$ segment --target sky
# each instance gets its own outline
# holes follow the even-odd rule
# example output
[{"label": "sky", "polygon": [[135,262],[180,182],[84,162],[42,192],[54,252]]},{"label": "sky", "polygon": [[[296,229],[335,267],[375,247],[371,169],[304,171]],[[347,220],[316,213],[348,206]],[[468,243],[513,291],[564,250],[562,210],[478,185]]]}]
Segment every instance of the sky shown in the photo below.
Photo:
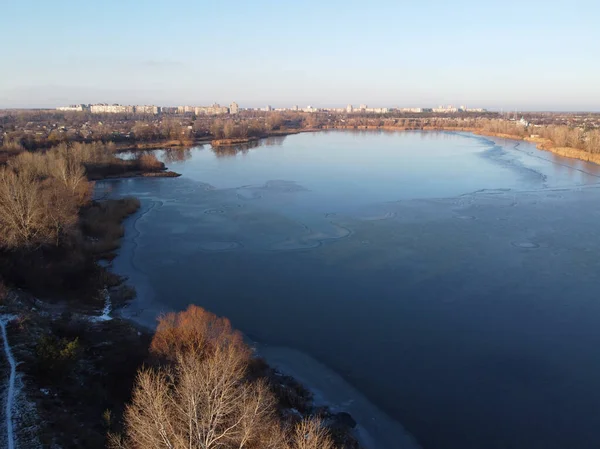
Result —
[{"label": "sky", "polygon": [[1,0],[0,108],[25,107],[54,107],[65,104],[102,102],[127,104],[194,105],[237,102],[241,107],[309,105],[317,107],[366,104],[371,107],[428,107],[446,104],[509,110],[600,110],[600,1],[596,0],[452,0],[344,0],[243,0],[181,1],[151,0]]}]

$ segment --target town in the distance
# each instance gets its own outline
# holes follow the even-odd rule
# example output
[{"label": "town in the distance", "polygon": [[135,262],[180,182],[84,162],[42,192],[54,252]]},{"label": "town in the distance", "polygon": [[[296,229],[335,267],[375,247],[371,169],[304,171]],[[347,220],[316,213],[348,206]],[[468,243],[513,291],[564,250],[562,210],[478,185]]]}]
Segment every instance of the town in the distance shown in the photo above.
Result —
[{"label": "town in the distance", "polygon": [[310,105],[303,108],[297,105],[287,108],[273,108],[270,104],[262,108],[241,108],[236,102],[232,102],[228,107],[215,103],[210,106],[196,106],[186,105],[173,107],[150,105],[128,105],[100,103],[96,104],[79,104],[57,107],[58,111],[87,112],[102,114],[108,113],[143,114],[157,115],[162,114],[184,114],[207,115],[236,114],[241,111],[286,112],[304,112],[308,113],[321,112],[344,113],[366,113],[383,114],[396,112],[405,113],[446,113],[469,112],[482,113],[488,111],[483,108],[469,108],[463,105],[459,107],[450,105],[433,108],[421,107],[408,107],[398,108],[378,107],[374,108],[362,103],[357,107],[349,104],[344,108],[317,108]]}]

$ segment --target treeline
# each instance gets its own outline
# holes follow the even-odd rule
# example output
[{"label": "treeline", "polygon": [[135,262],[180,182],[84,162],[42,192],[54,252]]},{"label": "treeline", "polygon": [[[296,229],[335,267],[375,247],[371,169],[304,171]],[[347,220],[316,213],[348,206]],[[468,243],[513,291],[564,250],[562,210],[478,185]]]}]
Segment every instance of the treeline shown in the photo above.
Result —
[{"label": "treeline", "polygon": [[49,244],[59,245],[64,238],[71,233],[76,222],[79,208],[90,200],[91,188],[85,176],[85,169],[80,160],[83,155],[78,151],[69,151],[65,145],[44,153],[34,153],[24,152],[9,161],[6,167],[0,167],[0,225],[4,231],[0,237],[0,245],[9,249],[33,247]]},{"label": "treeline", "polygon": [[32,151],[40,149],[47,149],[62,143],[70,143],[74,142],[85,143],[99,142],[105,144],[111,142],[124,145],[140,142],[177,141],[183,144],[191,143],[196,136],[190,121],[171,118],[161,119],[149,117],[144,119],[111,115],[101,116],[79,115],[75,113],[65,114],[56,118],[55,114],[36,113],[31,117],[34,121],[25,122],[21,120],[8,121],[4,126],[4,135],[0,135],[0,152],[11,153],[16,153],[27,150]]},{"label": "treeline", "polygon": [[160,319],[150,347],[151,358],[149,366],[140,370],[134,388],[131,402],[124,412],[124,426],[121,433],[112,433],[109,445],[114,449],[187,449],[191,448],[214,449],[330,449],[336,447],[357,448],[356,441],[346,432],[336,433],[327,422],[326,411],[314,408],[286,414],[282,406],[286,396],[294,392],[282,393],[275,376],[269,375],[270,369],[254,355],[239,332],[233,330],[228,320],[216,316],[196,306],[190,306],[185,312],[168,314]]},{"label": "treeline", "polygon": [[112,202],[110,207],[102,206],[91,200],[93,185],[87,178],[92,174],[98,176],[115,173],[123,173],[129,170],[158,170],[164,167],[154,156],[144,154],[131,161],[124,161],[114,156],[114,145],[73,143],[69,145],[61,144],[45,152],[23,152],[8,160],[5,166],[0,167],[0,269],[0,275],[12,284],[37,290],[68,287],[72,284],[84,284],[87,278],[84,273],[98,272],[94,259],[106,247],[114,248],[114,241],[122,235],[121,222],[127,214],[136,210],[140,203],[134,199]]},{"label": "treeline", "polygon": [[595,154],[600,153],[600,129],[591,127],[560,125],[537,125],[529,123],[523,123],[519,121],[477,117],[465,118],[456,117],[452,118],[439,117],[435,118],[413,118],[359,117],[348,119],[333,118],[324,116],[320,117],[318,117],[316,127],[326,128],[331,127],[378,129],[450,129],[480,131],[493,134],[500,134],[522,138],[533,136],[550,141],[554,147],[565,147],[572,148]]},{"label": "treeline", "polygon": [[0,125],[4,131],[0,148],[0,153],[13,154],[27,150],[45,149],[61,143],[84,142],[116,143],[123,146],[155,142],[175,142],[181,145],[190,145],[197,139],[205,138],[224,139],[259,137],[283,133],[289,130],[341,128],[466,129],[523,137],[534,135],[550,140],[554,146],[574,148],[592,153],[600,153],[600,130],[596,119],[585,120],[579,117],[570,124],[549,123],[546,116],[541,117],[538,125],[535,116],[528,116],[532,123],[527,126],[518,121],[499,118],[498,114],[451,114],[447,115],[392,113],[375,115],[367,114],[280,112],[245,112],[230,116],[192,116],[172,117],[152,116],[144,117],[115,114],[93,115],[82,113],[62,113],[35,111],[0,117]]},{"label": "treeline", "polygon": [[289,126],[291,120],[286,120],[285,116],[279,113],[272,113],[265,117],[241,119],[233,119],[227,120],[217,119],[212,122],[210,126],[210,134],[216,139],[248,138],[249,137],[262,137],[273,131],[286,131],[286,121]]},{"label": "treeline", "polygon": [[586,129],[579,127],[571,127],[564,125],[551,125],[537,126],[533,125],[525,126],[521,125],[517,122],[494,120],[488,122],[484,122],[482,128],[485,131],[497,133],[502,133],[521,137],[536,136],[551,141],[554,147],[567,147],[581,150],[595,154],[600,153],[600,129]]},{"label": "treeline", "polygon": [[243,113],[233,116],[222,117],[202,116],[167,117],[161,116],[130,116],[122,114],[98,114],[46,111],[22,111],[15,114],[0,115],[0,153],[13,154],[27,150],[31,151],[50,148],[59,144],[76,142],[85,143],[100,142],[104,144],[112,142],[124,146],[141,143],[164,142],[177,142],[181,145],[191,144],[194,140],[211,136],[215,138],[260,137],[272,131],[306,127],[304,122],[313,120],[308,114],[296,113]]},{"label": "treeline", "polygon": [[565,147],[577,149],[591,153],[600,153],[600,129],[574,126],[560,125],[538,125],[511,120],[491,119],[482,119],[478,118],[470,120],[445,120],[441,119],[433,120],[426,125],[434,128],[449,129],[447,128],[469,129],[494,134],[500,134],[522,138],[529,137],[535,137],[550,141],[554,147]]}]

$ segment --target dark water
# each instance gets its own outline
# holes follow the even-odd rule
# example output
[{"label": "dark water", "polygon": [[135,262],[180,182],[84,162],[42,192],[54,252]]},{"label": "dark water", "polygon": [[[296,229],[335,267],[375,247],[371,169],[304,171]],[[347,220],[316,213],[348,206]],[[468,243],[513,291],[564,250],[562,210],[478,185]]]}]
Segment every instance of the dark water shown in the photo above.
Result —
[{"label": "dark water", "polygon": [[600,212],[599,167],[536,150],[531,144],[489,139],[468,134],[436,133],[379,133],[334,132],[288,136],[242,151],[214,151],[209,147],[160,153],[172,169],[184,174],[179,179],[132,179],[108,184],[115,195],[136,195],[142,199],[143,210],[134,220],[114,269],[131,275],[140,293],[130,312],[150,321],[157,311],[195,303],[231,319],[234,325],[258,341],[301,350],[336,371],[407,428],[425,449],[536,448],[600,448]]}]

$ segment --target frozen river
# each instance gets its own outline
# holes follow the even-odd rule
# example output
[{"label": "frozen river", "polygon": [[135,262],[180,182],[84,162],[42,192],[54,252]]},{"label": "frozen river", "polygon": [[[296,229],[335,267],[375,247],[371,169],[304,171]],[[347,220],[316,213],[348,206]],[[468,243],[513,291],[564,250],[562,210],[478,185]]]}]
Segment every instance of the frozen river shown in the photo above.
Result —
[{"label": "frozen river", "polygon": [[158,153],[171,169],[184,175],[176,179],[130,179],[97,184],[99,189],[111,188],[113,196],[138,196],[143,209],[129,222],[122,250],[112,266],[116,272],[130,276],[139,296],[123,313],[150,324],[161,310],[183,309],[191,302],[230,318],[234,325],[273,354],[274,362],[304,370],[299,377],[311,384],[310,375],[343,381],[343,391],[333,392],[332,382],[322,384],[324,398],[341,409],[349,410],[379,447],[394,449],[393,434],[404,426],[425,449],[583,449],[600,447],[600,167],[537,150],[532,144],[457,133],[417,132],[341,132],[303,134],[262,141],[256,148],[214,152],[209,146]]}]

